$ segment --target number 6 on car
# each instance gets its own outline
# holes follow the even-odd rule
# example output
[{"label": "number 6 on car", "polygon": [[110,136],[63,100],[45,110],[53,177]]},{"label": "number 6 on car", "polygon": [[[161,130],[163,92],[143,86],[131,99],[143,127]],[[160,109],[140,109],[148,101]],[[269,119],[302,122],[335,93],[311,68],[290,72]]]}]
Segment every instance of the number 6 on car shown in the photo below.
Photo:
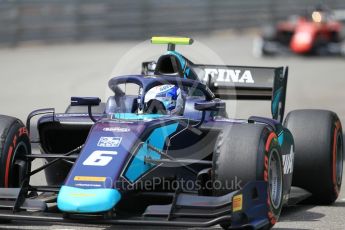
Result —
[{"label": "number 6 on car", "polygon": [[105,166],[110,163],[110,162],[113,158],[114,157],[108,155],[117,155],[117,152],[115,151],[104,151],[96,150],[98,151],[94,151],[83,163],[83,165],[94,166]]}]

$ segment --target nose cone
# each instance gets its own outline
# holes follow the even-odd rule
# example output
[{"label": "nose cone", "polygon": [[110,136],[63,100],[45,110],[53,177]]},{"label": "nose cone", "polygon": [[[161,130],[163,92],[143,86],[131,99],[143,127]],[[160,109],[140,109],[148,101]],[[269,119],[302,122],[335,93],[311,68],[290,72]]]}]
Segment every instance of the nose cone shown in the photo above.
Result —
[{"label": "nose cone", "polygon": [[299,32],[301,33],[296,33],[291,42],[290,46],[293,51],[297,53],[305,53],[311,50],[313,45],[313,38],[311,34],[306,32]]},{"label": "nose cone", "polygon": [[62,186],[58,195],[57,202],[58,207],[61,211],[65,212],[84,213],[94,213],[107,211],[111,209],[118,203],[121,198],[120,192],[115,189],[104,188],[94,189],[83,189],[74,187],[66,186]]},{"label": "nose cone", "polygon": [[295,53],[305,53],[310,52],[313,47],[313,44],[318,31],[318,26],[313,23],[305,22],[300,22],[297,27],[294,35],[293,36],[291,40],[290,47]]}]

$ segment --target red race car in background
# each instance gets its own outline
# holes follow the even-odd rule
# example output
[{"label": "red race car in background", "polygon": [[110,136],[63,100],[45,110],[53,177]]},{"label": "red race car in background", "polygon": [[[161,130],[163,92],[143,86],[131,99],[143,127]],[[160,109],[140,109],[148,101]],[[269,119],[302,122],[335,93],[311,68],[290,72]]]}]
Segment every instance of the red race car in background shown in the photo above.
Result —
[{"label": "red race car in background", "polygon": [[302,16],[292,16],[286,21],[279,22],[274,26],[265,27],[262,31],[261,37],[255,38],[253,52],[256,57],[292,53],[306,55],[340,55],[345,56],[345,29],[341,22],[334,19],[331,11],[327,10],[322,7],[318,7]]}]

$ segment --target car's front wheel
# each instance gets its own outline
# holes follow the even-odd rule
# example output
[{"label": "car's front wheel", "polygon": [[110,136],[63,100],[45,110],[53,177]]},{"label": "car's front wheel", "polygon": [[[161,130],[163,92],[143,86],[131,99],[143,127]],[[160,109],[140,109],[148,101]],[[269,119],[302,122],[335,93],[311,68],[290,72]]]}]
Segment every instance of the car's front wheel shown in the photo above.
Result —
[{"label": "car's front wheel", "polygon": [[[212,180],[214,184],[222,184],[221,189],[214,189],[214,195],[223,195],[229,192],[237,190],[244,186],[249,182],[259,180],[267,182],[267,217],[269,221],[268,229],[272,227],[279,218],[283,202],[283,168],[281,151],[276,134],[269,129],[265,125],[255,124],[237,124],[226,127],[222,130],[217,139],[213,155]],[[225,223],[221,226],[225,229],[229,227],[230,223]],[[239,188],[232,186],[239,184]]]},{"label": "car's front wheel", "polygon": [[0,168],[1,166],[0,175],[0,187],[20,187],[26,175],[30,170],[31,164],[27,160],[26,155],[31,154],[31,147],[27,129],[19,119],[10,116],[0,115]]}]

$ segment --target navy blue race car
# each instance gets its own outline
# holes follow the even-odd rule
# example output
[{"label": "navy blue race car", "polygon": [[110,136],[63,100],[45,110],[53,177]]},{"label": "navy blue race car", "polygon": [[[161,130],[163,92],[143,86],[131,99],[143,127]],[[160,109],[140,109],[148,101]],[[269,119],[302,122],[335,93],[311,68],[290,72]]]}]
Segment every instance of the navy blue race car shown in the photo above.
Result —
[{"label": "navy blue race car", "polygon": [[[303,201],[315,204],[332,204],[337,198],[341,187],[343,164],[343,143],[341,123],[334,112],[322,110],[293,110],[284,118],[285,101],[288,67],[267,67],[200,65],[195,64],[176,51],[174,46],[191,44],[193,40],[189,38],[165,37],[152,37],[152,44],[168,44],[168,51],[157,60],[142,63],[142,74],[113,77],[108,83],[113,95],[103,104],[98,97],[71,97],[71,103],[65,113],[55,113],[54,109],[41,109],[30,112],[25,125],[17,118],[0,115],[0,222],[11,220],[28,220],[118,224],[186,226],[191,227],[207,227],[219,224],[225,229],[248,227],[256,229],[269,229],[276,223],[283,207]],[[220,99],[241,100],[271,100],[272,118],[254,116],[243,119],[233,119],[228,117],[225,101]],[[39,186],[30,184],[30,177],[43,170],[45,171],[47,183]],[[35,169],[31,169],[32,160],[43,159],[47,163]],[[30,127],[37,127],[38,138],[32,137]],[[32,151],[32,144],[39,145],[41,152]],[[40,116],[36,125],[30,124],[34,116]]]}]

